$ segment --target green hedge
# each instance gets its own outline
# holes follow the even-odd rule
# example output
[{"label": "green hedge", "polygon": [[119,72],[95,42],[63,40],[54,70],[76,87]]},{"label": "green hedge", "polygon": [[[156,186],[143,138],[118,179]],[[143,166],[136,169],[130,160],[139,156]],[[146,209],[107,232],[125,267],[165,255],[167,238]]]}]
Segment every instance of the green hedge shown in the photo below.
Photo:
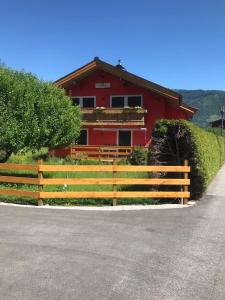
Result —
[{"label": "green hedge", "polygon": [[150,163],[169,164],[167,165],[174,164],[178,165],[182,164],[186,158],[191,166],[191,172],[190,176],[191,180],[191,199],[198,199],[206,190],[209,184],[225,161],[225,138],[206,131],[207,130],[202,129],[187,121],[175,120],[162,120],[157,122],[153,135],[152,144],[150,150],[151,153],[150,158]]}]

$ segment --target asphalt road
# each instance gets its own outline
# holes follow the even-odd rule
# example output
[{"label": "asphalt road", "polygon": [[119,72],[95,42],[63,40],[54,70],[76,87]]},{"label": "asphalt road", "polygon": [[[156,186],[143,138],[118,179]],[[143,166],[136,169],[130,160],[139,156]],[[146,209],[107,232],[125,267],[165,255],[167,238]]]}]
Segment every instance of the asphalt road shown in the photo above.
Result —
[{"label": "asphalt road", "polygon": [[[100,211],[84,211],[62,210],[0,206],[0,300],[7,300],[50,299],[55,300],[77,299],[81,300],[122,299],[167,299],[213,299],[217,300],[225,299],[225,197],[218,192],[218,187],[215,183],[209,194],[195,206],[182,209],[104,212]],[[212,194],[216,188],[217,195]]]}]

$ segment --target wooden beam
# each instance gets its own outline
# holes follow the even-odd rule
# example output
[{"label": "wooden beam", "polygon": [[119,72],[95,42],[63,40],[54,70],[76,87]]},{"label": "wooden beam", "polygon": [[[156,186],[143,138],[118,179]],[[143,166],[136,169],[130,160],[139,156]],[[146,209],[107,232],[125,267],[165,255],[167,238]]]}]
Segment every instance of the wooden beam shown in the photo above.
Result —
[{"label": "wooden beam", "polygon": [[7,176],[0,176],[0,182],[11,183],[27,184],[38,185],[39,183],[39,182],[38,178],[31,178],[23,177]]},{"label": "wooden beam", "polygon": [[0,170],[19,170],[34,171],[38,171],[38,167],[37,165],[25,164],[6,163],[0,163]]},{"label": "wooden beam", "polygon": [[58,172],[66,172],[70,171],[83,172],[87,171],[90,172],[90,171],[97,172],[113,172],[114,170],[118,172],[176,172],[190,172],[190,166],[136,166],[118,165],[112,166],[114,165],[39,165],[39,171]]},{"label": "wooden beam", "polygon": [[39,197],[39,192],[24,190],[18,190],[14,189],[16,190],[10,189],[0,189],[0,195],[10,195],[21,196],[37,198]]},{"label": "wooden beam", "polygon": [[107,192],[80,192],[76,191],[78,192],[40,192],[40,198],[78,198],[76,199],[83,198],[179,198],[183,197],[184,198],[189,198],[191,193],[187,192],[157,192],[153,191],[149,192],[134,192],[136,191],[128,192],[113,192],[115,191]]},{"label": "wooden beam", "polygon": [[106,155],[115,156],[126,156],[130,153],[126,152],[109,152],[111,151],[107,152],[99,151],[100,152],[95,151],[91,151],[83,150],[85,151],[79,150],[72,150],[71,153],[71,155],[73,155],[77,153],[81,153],[88,154],[96,155],[96,157],[101,156],[108,156]]},{"label": "wooden beam", "polygon": [[43,202],[42,198],[40,197],[40,193],[44,191],[43,190],[44,186],[40,183],[42,179],[43,181],[44,177],[43,179],[43,173],[40,169],[40,167],[43,163],[43,161],[42,160],[38,160],[38,174],[39,186],[38,184],[39,195],[37,203],[38,206],[43,206],[44,203]]},{"label": "wooden beam", "polygon": [[[187,180],[188,180],[188,173],[186,172],[182,175],[184,175],[184,179]],[[184,185],[184,192],[188,192],[188,185]],[[188,204],[188,199],[184,197],[184,204]],[[188,160],[185,160],[184,162],[184,166],[188,166]]]},{"label": "wooden beam", "polygon": [[143,119],[143,121],[141,120],[142,121],[126,122],[127,123],[123,122],[118,122],[120,121],[116,122],[113,121],[109,122],[110,121],[104,122],[97,122],[99,121],[94,122],[82,121],[83,126],[84,125],[95,126],[116,126],[120,125],[133,126],[144,126],[145,124]]},{"label": "wooden beam", "polygon": [[87,149],[97,148],[101,147],[101,149],[113,149],[117,150],[118,149],[131,150],[135,149],[135,146],[106,146],[102,145],[104,146],[100,145],[102,146],[96,145],[72,145],[73,148],[78,149],[82,148]]},{"label": "wooden beam", "polygon": [[[47,179],[40,179],[39,183],[42,185],[65,185],[63,184],[70,185],[190,185],[190,179],[144,179],[122,178],[67,178],[49,179],[45,178]],[[0,176],[0,180],[1,182],[1,178]]]}]

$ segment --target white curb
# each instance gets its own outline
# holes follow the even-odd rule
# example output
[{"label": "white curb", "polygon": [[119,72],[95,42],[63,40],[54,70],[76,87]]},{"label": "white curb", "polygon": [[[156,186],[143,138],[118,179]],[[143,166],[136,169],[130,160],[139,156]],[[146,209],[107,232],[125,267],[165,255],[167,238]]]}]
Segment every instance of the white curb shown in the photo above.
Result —
[{"label": "white curb", "polygon": [[184,205],[180,204],[174,204],[144,205],[128,205],[108,206],[79,206],[48,206],[50,205],[39,206],[25,205],[9,203],[0,202],[0,206],[9,206],[24,207],[28,208],[47,209],[62,209],[92,211],[120,211],[141,210],[162,209],[169,209],[186,208],[194,206],[197,203],[194,201],[189,201],[188,204]]}]

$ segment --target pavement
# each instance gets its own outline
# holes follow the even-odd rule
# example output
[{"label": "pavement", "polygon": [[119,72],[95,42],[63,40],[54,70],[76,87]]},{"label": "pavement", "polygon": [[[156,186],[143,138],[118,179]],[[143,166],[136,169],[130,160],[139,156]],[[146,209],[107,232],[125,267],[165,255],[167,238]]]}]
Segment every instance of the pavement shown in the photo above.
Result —
[{"label": "pavement", "polygon": [[225,197],[225,165],[224,167],[220,169],[220,170],[217,174],[216,178],[213,180],[208,189],[207,193],[208,195],[219,196]]},{"label": "pavement", "polygon": [[210,187],[207,195],[195,205],[184,209],[179,209],[123,211],[92,211],[43,209],[9,206],[0,206],[0,300],[20,300],[46,299],[59,300],[79,299],[83,300],[122,299],[127,300],[132,299],[185,299],[189,300],[200,299],[225,300],[225,195],[224,191],[225,177],[225,165]]}]

